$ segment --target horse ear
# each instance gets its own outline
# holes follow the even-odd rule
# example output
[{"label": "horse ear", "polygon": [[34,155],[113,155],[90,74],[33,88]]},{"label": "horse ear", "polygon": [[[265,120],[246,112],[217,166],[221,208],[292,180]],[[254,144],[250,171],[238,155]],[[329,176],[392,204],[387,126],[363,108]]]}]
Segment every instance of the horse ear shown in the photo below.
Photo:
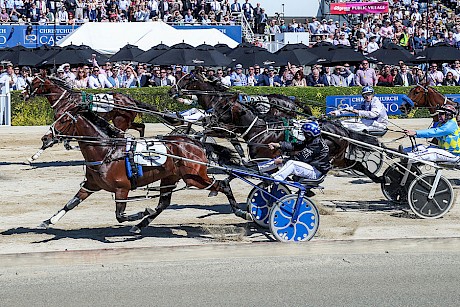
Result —
[{"label": "horse ear", "polygon": [[41,70],[40,75],[42,78],[46,78],[47,76],[46,70]]}]

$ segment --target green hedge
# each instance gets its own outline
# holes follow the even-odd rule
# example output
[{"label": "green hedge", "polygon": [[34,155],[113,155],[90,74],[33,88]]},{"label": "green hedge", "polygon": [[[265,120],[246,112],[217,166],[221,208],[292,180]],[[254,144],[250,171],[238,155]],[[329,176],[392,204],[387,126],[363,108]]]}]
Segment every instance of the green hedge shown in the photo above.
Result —
[{"label": "green hedge", "polygon": [[[360,95],[361,87],[277,87],[236,87],[232,89],[248,94],[269,94],[274,93],[297,97],[301,101],[305,102],[313,107],[315,116],[325,112],[325,100],[327,96],[340,95]],[[24,125],[48,125],[53,122],[53,112],[49,104],[45,98],[41,97],[37,97],[27,102],[23,101],[18,90],[12,93],[12,124],[17,126]],[[169,87],[150,87],[148,88],[118,89],[115,91],[125,93],[140,101],[155,105],[161,110],[167,109],[175,111],[184,109],[188,107],[177,103],[168,96]],[[410,88],[404,87],[375,87],[376,93],[385,94],[407,94]],[[437,90],[444,94],[457,93],[459,87],[438,87]],[[417,110],[413,114],[409,114],[409,117],[425,117],[429,116],[427,110]],[[144,115],[138,120],[144,122],[157,122],[156,117],[148,115]],[[99,90],[87,90],[87,92],[102,92]]]}]

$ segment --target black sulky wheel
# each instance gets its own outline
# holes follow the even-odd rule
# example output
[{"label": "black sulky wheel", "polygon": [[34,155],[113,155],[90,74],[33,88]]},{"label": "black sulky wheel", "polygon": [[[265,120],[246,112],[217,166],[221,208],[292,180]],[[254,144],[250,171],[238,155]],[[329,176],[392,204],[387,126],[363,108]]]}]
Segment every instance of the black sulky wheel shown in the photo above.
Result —
[{"label": "black sulky wheel", "polygon": [[[384,156],[382,152],[373,151],[368,155],[367,159],[365,159],[361,162],[365,168],[369,170],[372,174],[377,174],[381,169],[384,163]],[[360,176],[364,176],[364,174],[356,170],[352,169],[351,171],[356,175]],[[367,152],[363,151],[362,151],[363,157],[366,153]]]},{"label": "black sulky wheel", "polygon": [[408,199],[409,205],[413,212],[418,216],[425,219],[433,219],[441,217],[449,211],[453,204],[455,195],[451,184],[448,179],[443,176],[439,176],[439,181],[435,188],[435,191],[433,196],[430,200],[429,195],[435,181],[436,174],[424,174],[412,182],[408,190]]},{"label": "black sulky wheel", "polygon": [[188,127],[188,125],[184,125],[186,126],[179,126],[173,129],[169,134],[170,135],[182,135],[186,134],[188,135],[192,135],[196,134],[196,131],[192,128]]},{"label": "black sulky wheel", "polygon": [[399,164],[394,163],[385,170],[383,174],[384,182],[381,183],[381,189],[383,194],[388,200],[397,202],[402,203],[406,203],[409,201],[407,199],[409,186],[416,177],[422,174],[421,170],[417,166],[412,164],[410,169],[404,182],[403,181],[406,171],[403,167],[407,168],[407,164]]}]

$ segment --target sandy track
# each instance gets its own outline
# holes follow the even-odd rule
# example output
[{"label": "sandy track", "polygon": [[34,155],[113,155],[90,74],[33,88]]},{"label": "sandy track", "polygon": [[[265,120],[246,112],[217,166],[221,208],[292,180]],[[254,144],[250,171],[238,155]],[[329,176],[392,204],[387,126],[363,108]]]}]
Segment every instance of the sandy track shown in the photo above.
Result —
[{"label": "sandy track", "polygon": [[[206,191],[186,190],[174,194],[170,208],[161,214],[141,236],[128,235],[128,231],[133,223],[118,224],[114,217],[115,206],[110,193],[98,192],[69,213],[52,230],[39,230],[35,227],[43,220],[48,218],[64,205],[76,192],[84,175],[81,154],[77,151],[67,151],[60,145],[46,151],[33,167],[23,162],[40,147],[40,138],[48,127],[0,127],[0,180],[2,187],[0,202],[1,209],[0,224],[0,253],[127,247],[194,245],[237,241],[244,243],[272,240],[270,234],[238,218],[234,217],[224,195],[208,199]],[[398,208],[391,207],[385,200],[378,185],[365,178],[358,178],[339,174],[329,176],[324,183],[324,194],[319,194],[313,198],[322,209],[320,229],[314,240],[426,237],[452,237],[460,235],[460,209],[456,206],[443,218],[435,220],[421,220]],[[231,184],[238,202],[244,202],[250,190],[248,185],[236,180]],[[429,125],[429,120],[394,120],[397,125],[409,128],[423,128]],[[128,213],[136,212],[156,205],[157,199],[144,202],[133,202],[128,205]],[[157,124],[148,124],[146,135],[155,135],[168,132],[164,126]],[[400,135],[389,132],[384,140],[392,140]],[[457,178],[458,174],[450,172],[448,178]],[[132,195],[142,195],[141,191]]]}]

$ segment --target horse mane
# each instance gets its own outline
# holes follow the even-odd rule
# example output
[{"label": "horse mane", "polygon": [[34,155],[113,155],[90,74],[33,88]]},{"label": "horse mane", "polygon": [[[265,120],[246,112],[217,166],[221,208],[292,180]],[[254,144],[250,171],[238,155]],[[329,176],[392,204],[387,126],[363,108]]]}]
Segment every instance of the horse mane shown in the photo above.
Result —
[{"label": "horse mane", "polygon": [[88,120],[95,125],[104,133],[110,138],[115,137],[120,137],[120,130],[115,127],[107,121],[98,115],[93,112],[89,111],[82,113],[82,117],[83,116]]},{"label": "horse mane", "polygon": [[70,91],[75,92],[75,91],[69,82],[67,82],[67,81],[52,75],[47,77],[49,78],[48,79],[58,86],[63,88],[66,90]]}]

